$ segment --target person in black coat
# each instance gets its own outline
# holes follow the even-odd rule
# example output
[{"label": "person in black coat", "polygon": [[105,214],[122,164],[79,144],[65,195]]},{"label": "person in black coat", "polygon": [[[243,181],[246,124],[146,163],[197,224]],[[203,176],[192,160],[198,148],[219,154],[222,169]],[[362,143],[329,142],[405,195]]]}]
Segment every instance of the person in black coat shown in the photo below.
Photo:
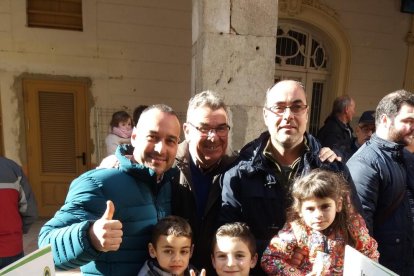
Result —
[{"label": "person in black coat", "polygon": [[[256,238],[257,246],[257,252],[261,255],[273,236],[281,229],[286,220],[286,210],[291,204],[290,187],[295,177],[304,175],[316,168],[321,168],[340,173],[347,177],[352,192],[352,198],[357,210],[363,210],[348,172],[344,164],[336,160],[336,155],[329,149],[323,149],[317,140],[311,135],[306,133],[309,112],[304,88],[301,83],[291,80],[285,80],[278,83],[268,90],[263,111],[264,120],[268,130],[262,134],[256,139],[246,145],[240,152],[240,157],[234,166],[224,174],[223,180],[222,203],[220,214],[220,223],[225,223],[238,221],[247,223]],[[263,271],[258,267],[253,270],[253,275],[264,275]]]},{"label": "person in black coat", "polygon": [[376,108],[376,131],[372,136],[349,160],[346,165],[349,169],[354,182],[364,210],[365,220],[370,233],[377,241],[380,254],[379,263],[400,275],[414,275],[414,156],[404,148],[414,143],[414,94],[401,89],[383,97]]},{"label": "person in black coat", "polygon": [[345,95],[335,99],[332,110],[331,114],[327,117],[322,128],[318,131],[317,138],[323,146],[328,147],[338,152],[342,158],[343,163],[347,161],[353,153],[351,146],[354,138],[353,134],[353,130],[350,125],[350,123],[355,113],[355,102],[349,95]]}]

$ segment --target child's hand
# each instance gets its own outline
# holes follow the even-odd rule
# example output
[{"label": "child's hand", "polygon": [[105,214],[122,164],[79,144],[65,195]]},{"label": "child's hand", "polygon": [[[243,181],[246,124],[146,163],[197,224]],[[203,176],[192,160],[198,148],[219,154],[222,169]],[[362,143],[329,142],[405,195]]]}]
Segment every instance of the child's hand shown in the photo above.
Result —
[{"label": "child's hand", "polygon": [[[202,269],[199,275],[200,276],[206,276],[206,270],[204,269]],[[197,276],[193,269],[191,269],[190,272],[190,276]]]},{"label": "child's hand", "polygon": [[295,248],[292,256],[290,259],[286,260],[291,266],[296,267],[296,268],[300,266],[304,259],[308,254],[308,252],[307,251],[302,249],[298,247],[296,248]]}]

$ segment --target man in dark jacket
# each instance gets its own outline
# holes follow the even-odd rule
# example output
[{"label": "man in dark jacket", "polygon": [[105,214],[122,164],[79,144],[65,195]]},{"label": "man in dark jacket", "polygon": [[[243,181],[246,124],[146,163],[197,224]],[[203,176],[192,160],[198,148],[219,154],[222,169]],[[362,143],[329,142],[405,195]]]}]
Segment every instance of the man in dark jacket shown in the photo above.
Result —
[{"label": "man in dark jacket", "polygon": [[338,150],[341,155],[343,163],[347,161],[353,153],[352,147],[353,137],[353,131],[349,123],[350,123],[355,113],[355,103],[353,99],[347,95],[337,97],[334,101],[331,114],[326,118],[324,125],[318,132],[317,137],[320,142],[322,146],[329,147],[334,150]]},{"label": "man in dark jacket", "polygon": [[414,94],[403,90],[399,90],[385,96],[379,103],[376,109],[376,132],[371,137],[351,158],[347,163],[363,206],[366,222],[371,235],[377,240],[380,254],[379,262],[400,275],[414,275],[414,215],[414,158],[404,147],[414,142]]},{"label": "man in dark jacket", "polygon": [[65,203],[52,219],[43,226],[39,234],[39,247],[51,244],[55,265],[61,269],[70,269],[81,266],[82,275],[137,275],[144,262],[149,258],[147,246],[151,236],[152,229],[159,219],[171,214],[171,183],[177,174],[174,170],[171,170],[177,150],[180,133],[180,124],[177,116],[171,108],[165,105],[155,105],[147,108],[142,114],[137,125],[134,129],[131,138],[131,143],[134,148],[132,156],[126,157],[127,150],[120,145],[115,153],[119,163],[118,168],[92,170],[83,174],[72,182]]},{"label": "man in dark jacket", "polygon": [[208,275],[214,275],[215,271],[211,264],[211,245],[217,224],[217,218],[221,203],[221,191],[220,180],[223,174],[235,158],[234,154],[229,154],[228,143],[228,137],[230,128],[227,107],[221,98],[215,93],[211,91],[203,91],[190,99],[187,114],[187,122],[183,124],[185,139],[179,146],[176,158],[176,165],[180,171],[179,185],[173,185],[173,214],[186,218],[189,222],[193,231],[194,251],[190,262],[200,269],[205,268]]},{"label": "man in dark jacket", "polygon": [[[332,156],[328,163],[317,140],[305,132],[308,119],[308,108],[305,92],[301,82],[286,80],[278,83],[267,91],[265,105],[263,111],[264,120],[269,130],[262,134],[256,139],[246,145],[240,152],[240,156],[236,165],[226,172],[223,179],[222,206],[220,217],[221,223],[239,221],[247,223],[250,227],[257,240],[257,252],[261,255],[271,239],[282,227],[286,221],[285,213],[291,202],[289,190],[294,177],[306,174],[315,168],[323,168],[349,175],[342,163],[334,160],[336,156]],[[353,198],[357,208],[361,209],[359,201],[354,191]],[[264,272],[256,268],[255,275],[264,274]],[[356,190],[351,181],[351,189]]]},{"label": "man in dark jacket", "polygon": [[1,220],[0,227],[0,269],[24,256],[23,247],[23,234],[28,232],[29,228],[36,220],[38,215],[36,202],[31,188],[27,178],[24,173],[20,165],[13,161],[4,157],[0,157],[0,216]]}]

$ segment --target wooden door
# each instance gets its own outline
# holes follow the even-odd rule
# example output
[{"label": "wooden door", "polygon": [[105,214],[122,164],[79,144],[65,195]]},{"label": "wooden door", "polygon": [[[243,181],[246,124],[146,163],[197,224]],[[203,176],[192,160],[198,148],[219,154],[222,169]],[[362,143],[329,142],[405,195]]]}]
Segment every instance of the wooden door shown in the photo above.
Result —
[{"label": "wooden door", "polygon": [[72,180],[90,168],[90,151],[88,147],[89,139],[89,115],[87,105],[87,82],[82,82],[24,79],[23,84],[23,90],[25,111],[28,177],[35,194],[39,209],[39,216],[44,217],[50,217],[59,209],[64,202],[68,188]]}]

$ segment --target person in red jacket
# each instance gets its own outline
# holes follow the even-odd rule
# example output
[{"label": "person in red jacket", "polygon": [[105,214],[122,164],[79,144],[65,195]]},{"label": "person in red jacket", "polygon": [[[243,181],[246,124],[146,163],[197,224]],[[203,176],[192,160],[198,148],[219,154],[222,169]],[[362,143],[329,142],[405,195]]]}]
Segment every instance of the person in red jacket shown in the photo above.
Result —
[{"label": "person in red jacket", "polygon": [[27,233],[32,223],[36,221],[38,214],[35,198],[27,179],[20,166],[13,161],[4,157],[0,157],[0,216],[1,220],[0,225],[0,269],[10,264],[24,256],[23,247],[23,233]]}]

